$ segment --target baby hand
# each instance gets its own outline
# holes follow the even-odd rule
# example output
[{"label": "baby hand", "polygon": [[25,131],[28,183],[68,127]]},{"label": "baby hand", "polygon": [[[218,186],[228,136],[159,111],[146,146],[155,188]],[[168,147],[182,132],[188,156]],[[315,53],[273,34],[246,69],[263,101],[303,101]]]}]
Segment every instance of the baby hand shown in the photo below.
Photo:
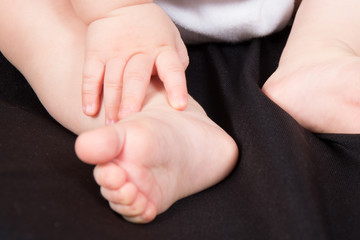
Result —
[{"label": "baby hand", "polygon": [[154,3],[148,3],[120,8],[111,12],[104,18],[99,19],[89,24],[86,42],[86,53],[83,74],[82,94],[83,108],[86,115],[95,116],[99,111],[102,96],[105,109],[106,123],[110,124],[140,110],[152,74],[157,74],[162,81],[167,92],[170,105],[176,109],[181,110],[187,106],[187,91],[185,73],[188,63],[188,57],[186,48],[176,27],[163,10]]}]

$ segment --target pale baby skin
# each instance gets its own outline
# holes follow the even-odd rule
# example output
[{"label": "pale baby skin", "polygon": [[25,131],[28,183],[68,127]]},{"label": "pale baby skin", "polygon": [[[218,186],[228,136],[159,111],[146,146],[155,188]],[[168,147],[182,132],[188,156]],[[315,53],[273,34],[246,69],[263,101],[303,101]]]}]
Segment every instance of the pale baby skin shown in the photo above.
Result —
[{"label": "pale baby skin", "polygon": [[[65,127],[80,135],[76,143],[76,151],[80,159],[87,163],[96,165],[94,175],[103,195],[109,202],[112,208],[131,222],[144,223],[151,221],[178,200],[207,188],[219,182],[230,173],[237,161],[238,151],[235,143],[225,132],[210,120],[194,99],[187,95],[184,72],[188,63],[187,52],[175,27],[162,10],[151,1],[110,1],[74,1],[39,0],[33,1],[5,0],[0,3],[0,37],[0,50],[25,76],[50,114]],[[302,0],[288,42],[283,52],[278,68],[265,84],[263,88],[264,93],[297,120],[301,125],[315,132],[360,133],[359,122],[360,41],[360,0],[343,1],[337,0]],[[147,24],[133,19],[140,12],[161,29],[167,29],[166,34],[151,35],[156,29],[143,27]],[[121,36],[112,31],[122,22],[127,24]],[[118,39],[126,35],[128,38],[118,46]],[[131,53],[121,55],[128,44]],[[138,28],[133,37],[129,28]],[[146,9],[152,13],[149,17],[141,9]],[[142,34],[144,42],[136,41]],[[124,20],[128,11],[133,15]],[[100,33],[107,37],[99,39]],[[111,126],[104,126],[106,121]]]},{"label": "pale baby skin", "polygon": [[0,50],[22,73],[32,86],[42,103],[51,115],[64,126],[75,133],[80,134],[76,143],[76,153],[84,162],[96,165],[94,174],[103,195],[109,201],[110,207],[130,222],[145,223],[150,221],[170,207],[175,201],[203,190],[219,182],[229,174],[237,162],[238,152],[236,144],[228,134],[208,118],[201,106],[188,96],[188,106],[183,111],[179,111],[170,106],[165,88],[158,76],[154,76],[146,91],[143,105],[140,111],[106,127],[104,105],[96,116],[89,117],[82,113],[82,99],[81,95],[83,64],[86,52],[87,26],[76,14],[70,1],[47,0],[25,1],[8,0],[0,2],[0,36],[7,36],[0,39]]}]

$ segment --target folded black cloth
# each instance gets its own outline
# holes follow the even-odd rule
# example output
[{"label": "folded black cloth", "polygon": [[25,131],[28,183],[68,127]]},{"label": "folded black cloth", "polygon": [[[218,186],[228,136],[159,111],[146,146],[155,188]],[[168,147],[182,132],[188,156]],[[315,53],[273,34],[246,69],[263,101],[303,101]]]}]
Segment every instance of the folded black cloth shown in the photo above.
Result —
[{"label": "folded black cloth", "polygon": [[136,225],[128,223],[108,208],[105,200],[101,198],[98,188],[92,177],[92,167],[81,162],[76,158],[73,147],[76,136],[64,129],[47,114],[22,76],[4,58],[0,57],[0,215],[0,239],[218,239],[360,239],[360,135],[325,134],[315,135],[306,130],[261,92],[261,86],[276,68],[279,57],[288,35],[289,28],[275,35],[238,44],[209,44],[189,46],[190,66],[187,72],[189,92],[205,109],[210,117],[228,132],[236,141],[240,150],[239,162],[233,172],[222,182],[211,188],[175,203],[169,210],[148,225]]}]

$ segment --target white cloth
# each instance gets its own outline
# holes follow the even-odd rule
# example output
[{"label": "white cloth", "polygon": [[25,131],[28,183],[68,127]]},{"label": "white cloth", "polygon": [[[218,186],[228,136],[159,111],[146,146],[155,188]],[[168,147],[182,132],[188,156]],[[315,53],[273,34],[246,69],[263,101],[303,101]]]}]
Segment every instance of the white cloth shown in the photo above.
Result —
[{"label": "white cloth", "polygon": [[221,41],[233,42],[247,40],[252,38],[264,36],[281,29],[290,21],[294,7],[294,0],[154,0],[170,17],[175,23],[190,42]]}]

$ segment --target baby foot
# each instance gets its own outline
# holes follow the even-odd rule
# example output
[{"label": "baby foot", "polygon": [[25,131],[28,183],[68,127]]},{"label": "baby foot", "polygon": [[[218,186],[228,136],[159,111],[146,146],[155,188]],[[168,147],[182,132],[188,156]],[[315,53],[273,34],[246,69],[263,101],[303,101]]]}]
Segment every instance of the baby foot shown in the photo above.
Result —
[{"label": "baby foot", "polygon": [[311,64],[303,64],[302,66],[290,71],[281,67],[268,79],[263,88],[263,92],[271,99],[286,111],[304,127],[311,131],[319,133],[360,133],[360,99],[359,95],[360,89],[360,58],[356,56],[346,56],[334,58]]},{"label": "baby foot", "polygon": [[97,164],[94,173],[95,179],[101,187],[101,193],[109,202],[112,209],[123,216],[126,220],[136,223],[146,223],[151,221],[159,214],[165,212],[175,201],[208,188],[225,178],[233,168],[236,162],[238,154],[236,144],[224,131],[210,120],[201,108],[194,100],[190,99],[188,108],[180,112],[169,107],[164,94],[159,98],[156,93],[147,106],[141,111],[113,125],[85,133],[79,136],[76,143],[76,151],[80,159],[87,163]]}]

